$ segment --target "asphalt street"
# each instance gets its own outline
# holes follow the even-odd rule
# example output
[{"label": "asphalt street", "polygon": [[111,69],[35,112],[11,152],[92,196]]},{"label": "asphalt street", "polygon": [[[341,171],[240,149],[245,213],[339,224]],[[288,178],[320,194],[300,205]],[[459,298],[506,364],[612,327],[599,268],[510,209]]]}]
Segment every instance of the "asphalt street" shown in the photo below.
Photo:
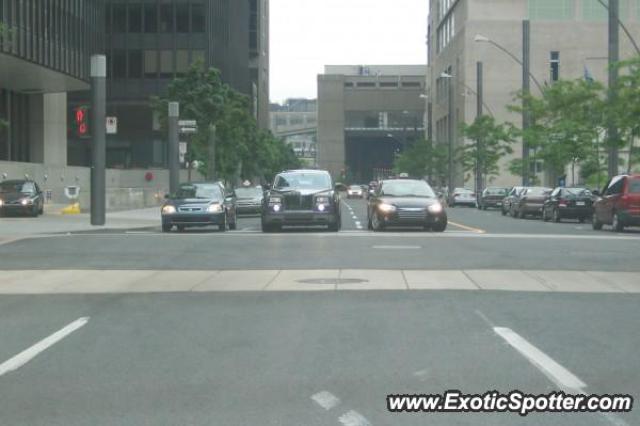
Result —
[{"label": "asphalt street", "polygon": [[444,234],[412,230],[394,229],[380,233],[367,231],[366,203],[362,200],[347,200],[343,204],[343,230],[337,234],[320,229],[288,229],[278,234],[262,234],[258,217],[240,218],[238,231],[222,233],[212,229],[195,229],[182,233],[162,234],[159,227],[55,234],[46,237],[36,236],[0,246],[0,269],[164,269],[175,270],[302,269],[348,268],[371,269],[508,269],[581,270],[640,272],[637,253],[640,246],[640,233],[632,229],[622,234],[607,231],[595,232],[588,225],[575,222],[547,223],[532,219],[523,220],[500,216],[499,212],[462,208],[448,209],[450,225]]},{"label": "asphalt street", "polygon": [[[279,234],[260,234],[258,218],[241,218],[238,231],[222,233],[210,229],[162,234],[158,226],[102,231],[46,233],[0,243],[0,425],[333,425],[342,426],[393,425],[640,425],[639,410],[623,414],[476,414],[388,413],[387,394],[439,394],[452,389],[473,393],[521,391],[534,394],[563,390],[571,393],[640,395],[640,310],[640,293],[631,276],[638,271],[639,232],[592,231],[589,224],[520,220],[470,208],[449,209],[450,227],[442,234],[413,230],[367,231],[365,203],[361,200],[344,200],[342,232],[291,229]],[[591,293],[586,282],[563,283],[575,287],[585,286],[584,292],[495,291],[428,290],[360,288],[356,291],[296,291],[236,291],[227,285],[224,292],[119,292],[116,281],[124,269],[128,280],[156,281],[155,289],[175,280],[175,288],[246,269],[273,276],[268,285],[278,284],[278,277],[304,275],[304,270],[337,271],[344,269],[371,271],[381,280],[398,274],[407,283],[413,283],[410,270],[441,271],[473,280],[483,272],[535,270],[562,277],[564,272],[592,271],[586,277],[626,272],[628,293]],[[2,286],[43,279],[42,270],[61,286],[114,285],[110,294],[53,294],[2,294]],[[505,330],[530,349],[520,350],[505,338]],[[11,218],[15,226],[29,226],[29,219]],[[511,290],[522,284],[510,281]]]}]

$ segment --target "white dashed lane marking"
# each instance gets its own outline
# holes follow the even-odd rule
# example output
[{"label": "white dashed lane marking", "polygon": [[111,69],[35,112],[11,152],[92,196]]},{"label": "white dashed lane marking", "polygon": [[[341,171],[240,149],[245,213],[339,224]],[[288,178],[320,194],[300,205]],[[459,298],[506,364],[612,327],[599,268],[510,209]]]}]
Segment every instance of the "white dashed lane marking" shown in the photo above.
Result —
[{"label": "white dashed lane marking", "polygon": [[339,418],[340,423],[341,423],[345,426],[371,426],[371,423],[363,416],[357,412],[352,410],[344,414]]},{"label": "white dashed lane marking", "polygon": [[340,404],[340,399],[331,393],[326,391],[322,391],[311,396],[311,399],[327,411],[332,409]]}]

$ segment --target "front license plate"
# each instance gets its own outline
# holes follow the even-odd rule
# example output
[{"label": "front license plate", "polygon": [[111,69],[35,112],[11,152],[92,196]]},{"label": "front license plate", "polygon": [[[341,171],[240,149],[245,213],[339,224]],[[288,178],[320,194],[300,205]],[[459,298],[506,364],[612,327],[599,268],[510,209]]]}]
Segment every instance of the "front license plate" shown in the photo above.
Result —
[{"label": "front license plate", "polygon": [[585,206],[585,202],[576,202],[576,205],[579,206]]},{"label": "front license plate", "polygon": [[503,203],[499,202],[495,204],[498,206],[502,206],[502,204]]}]

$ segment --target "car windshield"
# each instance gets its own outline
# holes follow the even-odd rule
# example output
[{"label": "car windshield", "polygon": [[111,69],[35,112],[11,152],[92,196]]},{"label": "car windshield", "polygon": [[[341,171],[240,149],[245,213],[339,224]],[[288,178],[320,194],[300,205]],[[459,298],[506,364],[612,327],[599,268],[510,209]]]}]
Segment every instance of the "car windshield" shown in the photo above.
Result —
[{"label": "car windshield", "polygon": [[327,190],[331,188],[331,179],[328,174],[320,173],[287,173],[281,174],[275,179],[274,189],[279,190],[291,190],[304,189]]},{"label": "car windshield", "polygon": [[222,193],[221,189],[218,185],[212,184],[186,184],[188,185],[181,185],[175,197],[177,199],[197,199],[218,200],[222,198]]},{"label": "car windshield", "polygon": [[395,181],[387,181],[383,183],[381,191],[381,196],[394,197],[420,197],[435,198],[436,196],[431,187],[425,181],[401,180]]},{"label": "car windshield", "polygon": [[592,195],[590,190],[589,190],[585,188],[567,188],[566,191],[568,196],[582,196],[589,197]]},{"label": "car windshield", "polygon": [[507,189],[503,188],[487,188],[485,194],[486,195],[498,195],[503,196],[501,195],[506,195],[507,191]]},{"label": "car windshield", "polygon": [[535,187],[533,188],[528,188],[526,191],[525,195],[530,196],[542,196],[547,194],[552,190],[549,188]]},{"label": "car windshield", "polygon": [[257,198],[262,197],[263,193],[262,189],[261,188],[257,188],[253,187],[255,188],[238,188],[235,190],[237,198]]},{"label": "car windshield", "polygon": [[351,190],[361,190],[362,188],[360,186],[356,185],[352,185],[348,188]]},{"label": "car windshield", "polygon": [[34,184],[30,182],[12,181],[7,181],[0,183],[0,193],[17,193],[30,194],[35,192],[35,188]]}]

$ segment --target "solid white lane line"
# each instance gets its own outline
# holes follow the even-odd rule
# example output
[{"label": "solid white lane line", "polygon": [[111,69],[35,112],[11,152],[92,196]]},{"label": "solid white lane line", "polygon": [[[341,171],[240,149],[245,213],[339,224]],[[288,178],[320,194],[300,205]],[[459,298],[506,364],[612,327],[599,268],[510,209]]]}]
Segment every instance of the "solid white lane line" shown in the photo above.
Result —
[{"label": "solid white lane line", "polygon": [[423,248],[420,246],[414,246],[388,245],[376,245],[371,247],[374,249],[387,250],[415,250]]},{"label": "solid white lane line", "polygon": [[562,389],[576,393],[582,392],[587,385],[576,376],[554,360],[511,329],[500,327],[494,327],[493,330],[509,344],[528,360],[552,381]]},{"label": "solid white lane line", "polygon": [[339,421],[345,426],[371,426],[371,423],[362,415],[355,411],[352,410],[340,416]]},{"label": "solid white lane line", "polygon": [[89,317],[83,317],[71,323],[65,327],[44,339],[27,349],[0,365],[0,376],[12,371],[15,371],[33,359],[39,354],[55,344],[82,327],[89,321]]},{"label": "solid white lane line", "polygon": [[322,391],[311,396],[311,399],[327,411],[332,409],[340,404],[340,399],[331,393],[326,391]]}]

